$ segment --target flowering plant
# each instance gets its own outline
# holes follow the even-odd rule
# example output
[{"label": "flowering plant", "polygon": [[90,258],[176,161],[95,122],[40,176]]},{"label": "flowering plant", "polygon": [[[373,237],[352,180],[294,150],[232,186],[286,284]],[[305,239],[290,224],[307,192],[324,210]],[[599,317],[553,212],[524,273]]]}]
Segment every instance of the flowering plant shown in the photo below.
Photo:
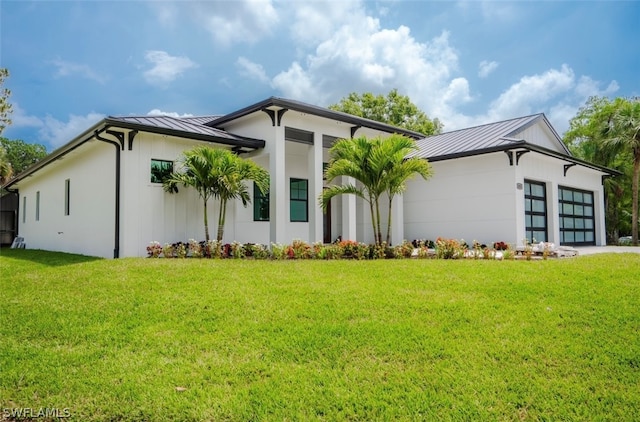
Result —
[{"label": "flowering plant", "polygon": [[146,248],[148,256],[149,257],[158,258],[162,252],[164,250],[163,249],[160,243],[156,241],[152,241]]}]

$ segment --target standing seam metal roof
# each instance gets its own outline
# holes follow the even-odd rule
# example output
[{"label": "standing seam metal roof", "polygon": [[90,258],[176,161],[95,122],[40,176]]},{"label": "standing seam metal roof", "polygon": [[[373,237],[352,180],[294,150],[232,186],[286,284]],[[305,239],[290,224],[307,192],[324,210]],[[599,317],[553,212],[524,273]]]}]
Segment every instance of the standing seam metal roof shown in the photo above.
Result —
[{"label": "standing seam metal roof", "polygon": [[527,126],[544,117],[542,113],[534,115],[507,120],[449,132],[424,138],[417,141],[418,150],[408,155],[408,157],[432,158],[437,157],[468,153],[475,151],[501,147],[510,145],[523,140],[519,139],[512,139],[512,135],[522,130]]}]

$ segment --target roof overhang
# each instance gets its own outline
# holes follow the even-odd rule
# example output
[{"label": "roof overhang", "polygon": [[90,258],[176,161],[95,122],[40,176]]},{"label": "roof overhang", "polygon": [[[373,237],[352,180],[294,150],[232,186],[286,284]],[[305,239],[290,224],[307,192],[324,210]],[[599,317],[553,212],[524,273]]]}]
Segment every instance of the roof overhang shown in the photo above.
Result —
[{"label": "roof overhang", "polygon": [[613,176],[618,176],[623,174],[616,170],[594,164],[587,161],[563,154],[559,152],[533,144],[527,142],[523,140],[518,140],[506,145],[501,145],[488,148],[430,157],[425,158],[430,162],[435,162],[487,154],[498,152],[507,152],[512,151],[516,153],[522,151],[534,152],[561,160],[566,161],[567,163],[579,165],[585,167]]},{"label": "roof overhang", "polygon": [[405,129],[345,113],[297,101],[275,97],[271,97],[267,99],[216,119],[206,124],[208,126],[222,128],[227,123],[240,118],[259,111],[270,110],[293,110],[349,124],[355,127],[365,127],[387,133],[394,133],[401,134],[416,139],[424,138],[425,134]]},{"label": "roof overhang", "polygon": [[234,152],[242,153],[254,151],[265,147],[265,141],[257,139],[248,138],[232,135],[228,137],[222,137],[167,128],[146,125],[129,122],[124,122],[111,117],[107,117],[94,125],[68,143],[54,151],[38,162],[26,169],[2,187],[8,190],[14,185],[44,167],[68,154],[89,141],[95,138],[96,132],[101,132],[111,129],[119,129],[164,135],[231,146]]}]

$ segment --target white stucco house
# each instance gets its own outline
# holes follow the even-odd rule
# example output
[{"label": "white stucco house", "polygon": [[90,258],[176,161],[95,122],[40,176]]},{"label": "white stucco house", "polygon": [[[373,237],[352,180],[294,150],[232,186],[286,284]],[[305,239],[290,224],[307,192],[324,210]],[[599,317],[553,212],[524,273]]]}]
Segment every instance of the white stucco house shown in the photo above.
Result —
[{"label": "white stucco house", "polygon": [[[172,242],[204,238],[202,201],[192,189],[181,189],[177,195],[164,192],[161,182],[163,174],[170,172],[183,151],[204,144],[232,150],[266,168],[271,175],[270,192],[264,196],[255,188],[252,205],[244,209],[240,203],[229,203],[224,242],[288,243],[295,239],[330,242],[339,237],[372,243],[368,206],[351,195],[334,198],[325,214],[316,201],[327,181],[323,180],[323,167],[329,160],[329,148],[336,139],[365,135],[369,137],[399,133],[416,139],[419,149],[414,155],[430,160],[435,174],[429,181],[412,179],[405,194],[394,201],[392,243],[416,239],[457,238],[489,244],[497,240],[520,245],[525,238],[565,245],[603,245],[605,241],[603,179],[615,172],[573,157],[543,113],[427,137],[411,131],[292,100],[273,97],[226,115],[182,118],[163,116],[107,117],[8,183],[6,188],[19,194],[18,235],[23,237],[27,248],[63,251],[103,257],[145,256],[149,241]],[[215,221],[217,202],[209,203],[210,221]]]}]

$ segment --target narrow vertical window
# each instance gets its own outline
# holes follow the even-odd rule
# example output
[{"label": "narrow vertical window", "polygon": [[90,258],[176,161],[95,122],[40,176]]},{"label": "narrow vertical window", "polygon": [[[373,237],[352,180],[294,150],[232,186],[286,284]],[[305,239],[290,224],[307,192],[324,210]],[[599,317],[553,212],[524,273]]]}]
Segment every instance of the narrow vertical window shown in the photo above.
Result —
[{"label": "narrow vertical window", "polygon": [[36,194],[36,201],[35,220],[38,221],[39,221],[40,197],[40,191],[37,191]]},{"label": "narrow vertical window", "polygon": [[290,181],[290,222],[308,222],[308,180],[291,178]]},{"label": "narrow vertical window", "polygon": [[64,215],[66,216],[70,215],[70,179],[66,179],[65,182],[65,211]]},{"label": "narrow vertical window", "polygon": [[270,216],[269,211],[269,191],[262,193],[254,181],[253,191],[254,189],[254,198],[253,202],[254,206],[254,221],[269,221]]},{"label": "narrow vertical window", "polygon": [[24,223],[26,223],[26,210],[27,200],[26,196],[23,197],[22,218],[23,216],[22,221]]}]

